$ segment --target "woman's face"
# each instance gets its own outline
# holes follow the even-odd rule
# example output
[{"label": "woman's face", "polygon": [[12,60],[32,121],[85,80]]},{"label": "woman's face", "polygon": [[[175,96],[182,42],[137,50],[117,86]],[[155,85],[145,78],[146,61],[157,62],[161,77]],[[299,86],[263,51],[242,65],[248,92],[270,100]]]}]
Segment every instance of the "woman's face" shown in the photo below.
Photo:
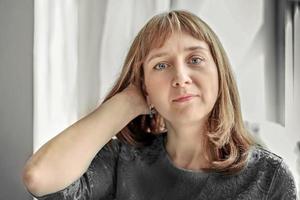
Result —
[{"label": "woman's face", "polygon": [[[175,123],[189,123],[198,122],[206,118],[212,109],[216,101],[218,93],[218,75],[217,68],[210,51],[209,47],[206,42],[196,39],[188,34],[186,33],[174,33],[168,39],[161,48],[152,49],[147,56],[143,65],[144,69],[145,89],[148,94],[147,99],[166,120]],[[185,96],[192,96],[178,101],[177,99]]]}]

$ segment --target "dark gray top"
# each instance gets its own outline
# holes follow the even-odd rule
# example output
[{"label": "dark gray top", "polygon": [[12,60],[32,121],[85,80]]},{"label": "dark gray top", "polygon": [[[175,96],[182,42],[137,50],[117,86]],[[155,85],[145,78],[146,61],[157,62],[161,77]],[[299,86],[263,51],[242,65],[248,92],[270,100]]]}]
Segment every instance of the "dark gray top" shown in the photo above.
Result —
[{"label": "dark gray top", "polygon": [[247,166],[240,172],[234,175],[226,175],[218,173],[208,173],[183,169],[177,167],[173,164],[168,155],[163,142],[167,134],[162,134],[155,139],[153,143],[149,146],[141,148],[137,148],[123,143],[117,139],[113,139],[111,148],[107,143],[98,153],[93,160],[85,174],[69,186],[61,191],[41,197],[35,197],[38,199],[67,200],[85,200],[89,199],[96,200],[106,200],[110,199],[127,200],[180,200],[187,199],[192,200],[205,199],[216,200],[235,199],[239,200],[250,199],[261,200],[274,199],[278,200],[281,199],[292,200],[296,199],[296,191],[293,177],[286,165],[280,157],[266,150],[256,146],[251,148],[248,158]]}]

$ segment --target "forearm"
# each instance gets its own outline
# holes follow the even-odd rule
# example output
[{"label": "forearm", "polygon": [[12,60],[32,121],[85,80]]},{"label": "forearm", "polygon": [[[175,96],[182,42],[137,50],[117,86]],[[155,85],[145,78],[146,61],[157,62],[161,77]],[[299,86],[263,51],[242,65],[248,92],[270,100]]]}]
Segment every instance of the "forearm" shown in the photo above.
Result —
[{"label": "forearm", "polygon": [[126,100],[123,95],[116,95],[104,103],[93,112],[72,125],[63,131],[40,148],[28,161],[24,169],[24,181],[26,185],[31,192],[40,196],[46,194],[54,192],[64,188],[69,185],[77,179],[86,171],[92,160],[100,149],[118,132],[138,114]]}]

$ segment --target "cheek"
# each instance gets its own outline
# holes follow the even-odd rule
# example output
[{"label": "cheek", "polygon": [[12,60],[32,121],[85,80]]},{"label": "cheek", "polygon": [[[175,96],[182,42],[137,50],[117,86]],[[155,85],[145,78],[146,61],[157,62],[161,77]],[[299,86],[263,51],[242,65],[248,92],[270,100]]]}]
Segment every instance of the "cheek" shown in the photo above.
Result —
[{"label": "cheek", "polygon": [[213,70],[204,72],[200,75],[198,76],[201,77],[197,80],[199,80],[198,86],[199,84],[200,90],[200,91],[202,90],[205,98],[205,95],[208,101],[212,101],[215,100],[218,94],[219,87],[218,84],[218,74],[216,70]]},{"label": "cheek", "polygon": [[156,97],[159,96],[160,96],[159,91],[159,86],[158,82],[152,79],[149,79],[145,80],[145,85],[146,89],[149,99],[153,104],[154,102]]},{"label": "cheek", "polygon": [[154,78],[150,80],[146,83],[148,94],[148,95],[150,102],[156,105],[156,107],[166,107],[161,105],[168,101],[168,85],[165,80],[160,79],[156,79]]},{"label": "cheek", "polygon": [[210,100],[215,101],[216,101],[219,89],[218,76],[217,74],[213,76],[211,82],[211,97],[212,99]]},{"label": "cheek", "polygon": [[162,89],[164,87],[168,85],[167,83],[168,81],[167,77],[165,77],[157,75],[155,76],[148,77],[148,78],[145,82],[147,90],[148,90],[150,94],[151,93],[163,92]]}]

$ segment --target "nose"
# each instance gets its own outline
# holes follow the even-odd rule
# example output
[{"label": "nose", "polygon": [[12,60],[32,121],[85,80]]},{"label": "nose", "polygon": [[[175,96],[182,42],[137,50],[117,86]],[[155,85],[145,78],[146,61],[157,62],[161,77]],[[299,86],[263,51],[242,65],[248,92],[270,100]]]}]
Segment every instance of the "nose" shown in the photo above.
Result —
[{"label": "nose", "polygon": [[184,67],[178,67],[175,73],[175,76],[172,82],[172,86],[175,87],[183,87],[187,85],[187,84],[191,84],[192,82],[192,80],[189,74],[187,69]]}]

